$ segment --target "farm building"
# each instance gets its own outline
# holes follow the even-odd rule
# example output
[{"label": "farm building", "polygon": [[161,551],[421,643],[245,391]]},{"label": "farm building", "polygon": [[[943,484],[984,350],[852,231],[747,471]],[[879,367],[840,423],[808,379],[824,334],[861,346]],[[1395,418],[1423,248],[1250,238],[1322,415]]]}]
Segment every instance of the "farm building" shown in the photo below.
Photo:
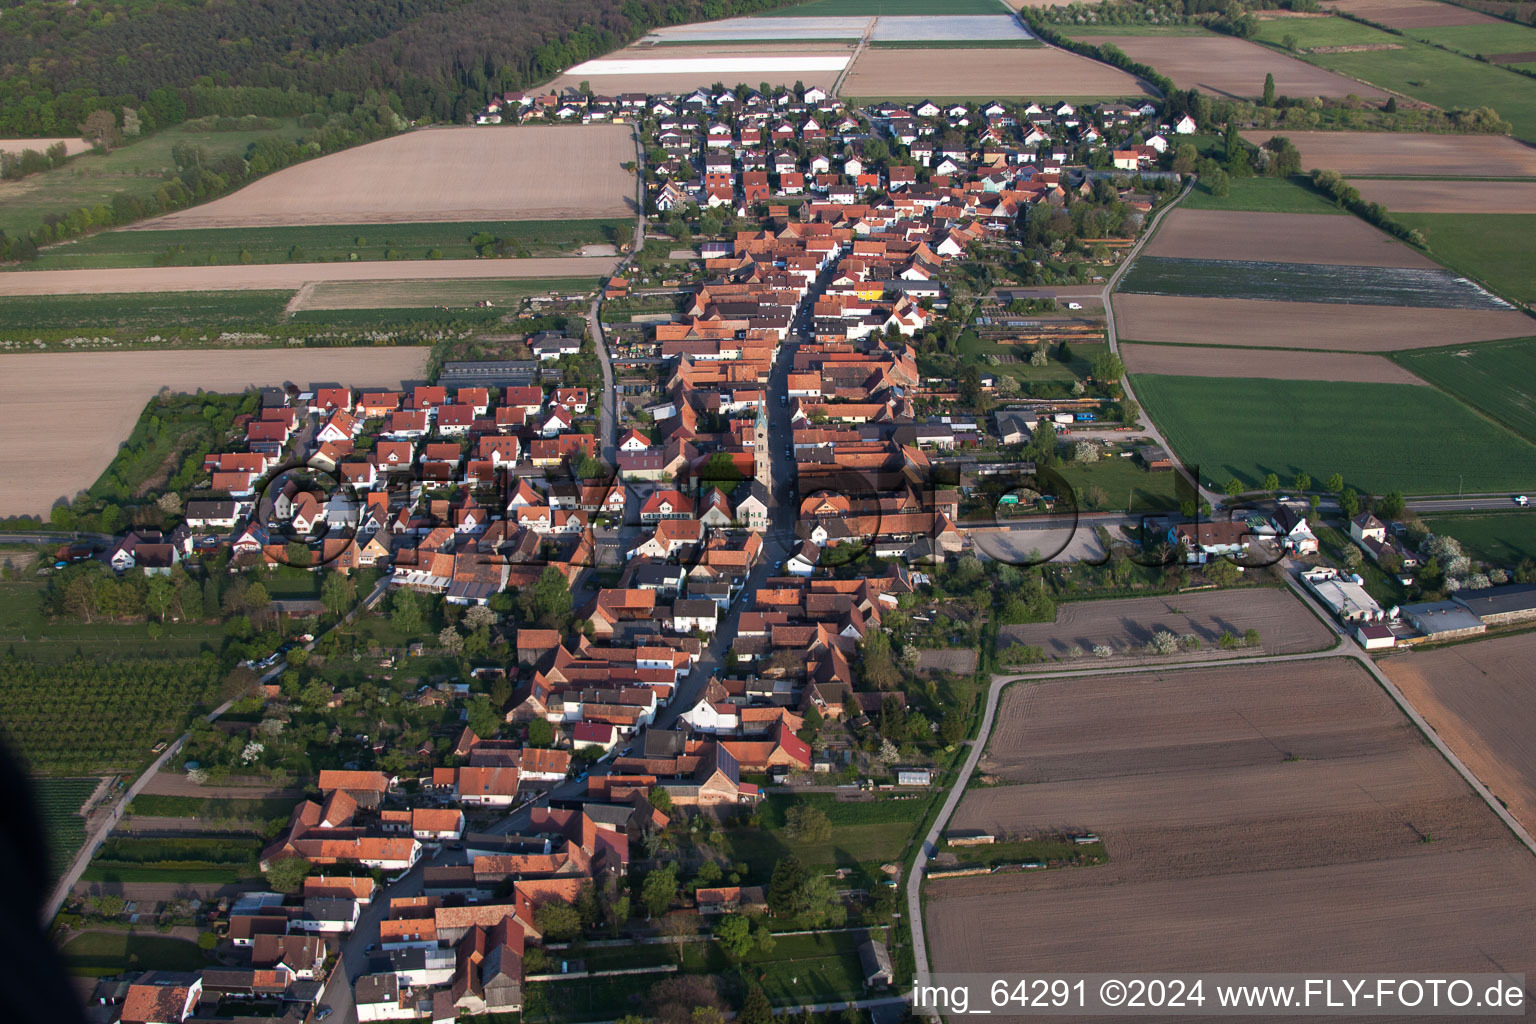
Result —
[{"label": "farm building", "polygon": [[1401,612],[1404,618],[1428,640],[1437,641],[1477,635],[1487,631],[1484,622],[1464,606],[1453,601],[1440,601],[1401,606]]},{"label": "farm building", "polygon": [[1379,623],[1385,618],[1384,610],[1366,591],[1360,577],[1343,575],[1333,568],[1319,568],[1302,573],[1302,579],[1308,589],[1341,621],[1347,623]]},{"label": "farm building", "polygon": [[1452,601],[1477,616],[1485,625],[1500,625],[1536,619],[1536,584],[1516,584],[1460,591],[1453,596]]},{"label": "farm building", "polygon": [[1166,450],[1160,446],[1153,445],[1138,447],[1137,452],[1138,458],[1149,471],[1170,471],[1173,467],[1172,461]]},{"label": "farm building", "polygon": [[1356,626],[1355,635],[1357,640],[1366,651],[1394,648],[1396,644],[1396,638],[1390,627],[1379,623],[1362,624]]}]

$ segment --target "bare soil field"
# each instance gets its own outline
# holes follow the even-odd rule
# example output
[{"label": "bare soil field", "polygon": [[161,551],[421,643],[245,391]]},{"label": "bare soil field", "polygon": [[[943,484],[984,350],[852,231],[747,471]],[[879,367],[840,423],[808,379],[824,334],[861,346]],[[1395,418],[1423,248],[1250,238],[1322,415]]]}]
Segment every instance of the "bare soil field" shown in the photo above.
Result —
[{"label": "bare soil field", "polygon": [[[1282,133],[1300,149],[1303,169],[1332,169],[1348,177],[1379,175],[1440,177],[1536,177],[1536,149],[1507,136],[1360,132],[1304,131]],[[1249,142],[1259,146],[1277,133],[1271,130],[1254,130],[1241,133]]]},{"label": "bare soil field", "polygon": [[1171,78],[1178,87],[1240,98],[1261,97],[1266,74],[1274,74],[1277,94],[1294,98],[1358,96],[1369,99],[1386,99],[1387,92],[1238,38],[1227,36],[1095,36],[1092,42],[1113,44],[1137,61],[1147,64]]},{"label": "bare soil field", "polygon": [[0,152],[17,153],[30,149],[42,153],[55,144],[61,142],[65,143],[68,157],[92,150],[92,145],[79,138],[27,138],[25,139],[0,139]]},{"label": "bare soil field", "polygon": [[977,661],[977,652],[973,650],[941,649],[925,649],[919,652],[916,666],[919,674],[930,675],[939,672],[947,672],[966,675],[975,672]]},{"label": "bare soil field", "polygon": [[503,280],[608,276],[617,264],[617,257],[553,257],[545,258],[511,259],[270,264],[225,266],[127,268],[18,272],[0,275],[0,296],[158,292],[297,289],[311,282],[427,280]]},{"label": "bare soil field", "polygon": [[1511,310],[1465,310],[1124,294],[1113,296],[1120,338],[1181,344],[1381,352],[1445,345],[1450,341],[1468,342],[1520,337],[1530,334],[1530,318]]},{"label": "bare soil field", "polygon": [[1083,828],[1102,836],[1111,862],[1099,867],[997,875],[931,883],[927,912],[935,971],[1067,971],[1089,964],[1107,971],[1460,970],[1527,971],[1536,966],[1536,937],[1525,923],[1536,908],[1536,862],[1423,739],[1365,671],[1353,661],[1330,659],[1298,665],[1273,664],[1024,683],[1008,690],[981,770],[1025,784],[974,790],[964,799],[952,826],[1002,829],[1024,835]]},{"label": "bare soil field", "polygon": [[1261,353],[1246,349],[1189,346],[1122,344],[1118,350],[1129,372],[1193,376],[1381,383],[1426,384],[1423,380],[1386,357],[1371,354],[1288,351]]},{"label": "bare soil field", "polygon": [[[1324,649],[1335,639],[1332,631],[1317,620],[1297,598],[1284,588],[1259,587],[1234,591],[1207,591],[1172,596],[1069,602],[1058,604],[1055,622],[1002,626],[999,630],[999,647],[1017,643],[1042,646],[1048,658],[1063,659],[1071,646],[1081,647],[1086,657],[1076,665],[1087,668],[1104,663],[1088,654],[1095,645],[1109,646],[1117,655],[1106,663],[1120,665],[1128,661],[1156,664],[1170,659],[1145,654],[1143,649],[1154,633],[1163,629],[1179,636],[1191,633],[1202,640],[1201,654],[1212,654],[1223,631],[1242,636],[1250,627],[1260,632],[1262,654],[1291,654]],[[1042,668],[1060,668],[1047,663]]]},{"label": "bare soil field", "polygon": [[1527,830],[1536,829],[1536,695],[1530,680],[1530,665],[1536,661],[1536,634],[1529,633],[1383,659],[1379,664],[1430,725]]},{"label": "bare soil field", "polygon": [[1349,183],[1357,188],[1366,200],[1377,202],[1396,212],[1491,214],[1510,213],[1536,213],[1536,182],[1500,181],[1452,181],[1430,180],[1352,179]]},{"label": "bare soil field", "polygon": [[1063,97],[1129,97],[1149,94],[1145,86],[1126,72],[1056,48],[1048,46],[1030,49],[917,49],[867,48],[860,54],[840,88],[843,95],[862,98],[1031,96],[1040,99]]},{"label": "bare soil field", "polygon": [[[397,386],[403,381],[424,379],[428,348],[371,348],[228,351],[168,351],[135,353],[25,354],[6,356],[0,383],[0,408],[7,410],[0,423],[0,516],[44,515],[59,498],[70,498],[95,482],[131,431],[146,403],[160,390],[238,392],[250,386],[337,381],[355,385]],[[56,415],[57,395],[68,392],[73,397],[68,417]],[[42,422],[51,424],[47,431],[37,429]]]},{"label": "bare soil field", "polygon": [[1167,216],[1145,251],[1150,256],[1228,260],[1259,260],[1288,263],[1323,264],[1382,267],[1439,267],[1425,256],[1357,218],[1339,218],[1333,215],[1177,209]]},{"label": "bare soil field", "polygon": [[852,42],[790,42],[766,43],[718,42],[695,45],[659,47],[637,44],[570,69],[548,86],[555,91],[578,87],[585,80],[596,90],[610,95],[623,92],[684,93],[719,82],[729,87],[743,82],[754,87],[765,81],[772,86],[792,86],[797,82],[830,90],[855,49]]},{"label": "bare soil field", "polygon": [[511,127],[453,127],[415,131],[302,163],[257,181],[227,197],[136,225],[142,229],[183,229],[297,225],[575,219],[633,214],[634,178],[620,166],[636,157],[630,127],[621,125]]},{"label": "bare soil field", "polygon": [[1388,27],[1401,29],[1489,23],[1499,20],[1485,14],[1456,5],[1433,0],[1331,0],[1326,6]]}]

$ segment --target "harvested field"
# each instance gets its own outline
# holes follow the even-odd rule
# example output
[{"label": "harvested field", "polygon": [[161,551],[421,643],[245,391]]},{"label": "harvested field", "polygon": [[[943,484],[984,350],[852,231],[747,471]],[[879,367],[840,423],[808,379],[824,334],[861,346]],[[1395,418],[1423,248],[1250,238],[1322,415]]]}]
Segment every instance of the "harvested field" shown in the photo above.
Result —
[{"label": "harvested field", "polygon": [[1536,658],[1536,634],[1528,633],[1382,659],[1380,666],[1449,747],[1528,830],[1536,829],[1536,703],[1533,699],[1529,667]]},{"label": "harvested field", "polygon": [[142,223],[139,227],[152,229],[492,220],[552,220],[620,216],[633,213],[634,178],[620,166],[635,157],[630,127],[620,125],[485,128],[459,127],[415,131],[303,163],[262,179],[222,199]]},{"label": "harvested field", "polygon": [[842,84],[843,95],[862,98],[984,97],[1027,96],[1041,100],[1062,97],[1126,97],[1150,94],[1143,84],[1123,71],[1053,47],[1023,50],[914,49],[868,48],[861,53]]},{"label": "harvested field", "polygon": [[[1197,658],[1219,653],[1214,646],[1224,631],[1241,637],[1248,628],[1257,629],[1261,637],[1260,653],[1269,655],[1298,653],[1325,649],[1335,638],[1331,630],[1318,621],[1296,597],[1283,588],[1259,587],[1234,591],[1211,591],[1160,597],[1066,602],[1058,605],[1055,622],[1001,626],[998,639],[1000,648],[1013,643],[1040,645],[1051,659],[1064,659],[1069,648],[1076,645],[1086,652],[1102,644],[1117,652],[1113,664],[1146,661],[1153,663],[1168,660],[1146,655],[1143,649],[1155,631],[1166,630],[1180,636],[1191,633],[1202,640],[1202,649]],[[1091,657],[1082,667],[1101,664]]]},{"label": "harvested field", "polygon": [[925,649],[919,652],[916,666],[919,674],[930,675],[940,672],[968,675],[975,671],[977,662],[977,652],[973,650],[941,649]]},{"label": "harvested field", "polygon": [[1292,351],[1273,353],[1256,353],[1250,349],[1163,345],[1121,344],[1119,350],[1129,372],[1235,378],[1254,377],[1299,380],[1424,384],[1423,380],[1384,356],[1369,354]]},{"label": "harvested field", "polygon": [[1474,10],[1435,0],[1331,0],[1326,6],[1387,27],[1402,29],[1472,24],[1492,23],[1500,20]]},{"label": "harvested field", "polygon": [[1528,336],[1532,320],[1511,310],[1462,310],[1146,295],[1117,293],[1113,299],[1120,337],[1132,340],[1186,344],[1381,352],[1443,345],[1448,337],[1467,342]]},{"label": "harvested field", "polygon": [[[1441,177],[1536,177],[1536,149],[1507,136],[1319,131],[1283,133],[1300,150],[1303,168],[1332,169],[1348,177],[1379,175]],[[1243,138],[1258,146],[1276,134],[1273,130],[1244,131]]]},{"label": "harvested field", "polygon": [[1113,44],[1135,60],[1147,64],[1171,78],[1178,87],[1239,98],[1256,98],[1262,96],[1266,73],[1274,75],[1277,94],[1294,98],[1321,96],[1341,98],[1353,94],[1368,99],[1385,100],[1387,92],[1232,36],[1093,36],[1095,44]]},{"label": "harvested field", "polygon": [[722,42],[660,47],[638,44],[570,69],[548,86],[555,91],[578,87],[582,81],[589,81],[594,89],[610,95],[625,92],[684,93],[719,82],[729,86],[745,83],[755,88],[764,80],[771,86],[793,86],[796,81],[830,90],[853,54],[853,40],[846,43],[832,42],[735,43]]},{"label": "harvested field", "polygon": [[[1053,972],[1093,968],[1112,971],[1384,970],[1431,963],[1438,969],[1530,971],[1536,964],[1536,938],[1525,923],[1536,908],[1536,862],[1423,739],[1360,666],[1340,658],[1295,665],[1256,665],[1018,684],[1007,692],[981,770],[1021,784],[968,792],[951,826],[1008,830],[1023,834],[1089,829],[1102,837],[1111,859],[1105,866],[959,879],[930,885],[927,913],[935,972]],[[1030,922],[1006,944],[991,938],[1011,921]]]},{"label": "harvested field", "polygon": [[1326,214],[1301,214],[1190,209],[1177,208],[1165,218],[1144,253],[1158,257],[1245,261],[1257,258],[1278,263],[1326,264],[1378,267],[1439,268],[1420,253],[1357,218],[1340,219]]},{"label": "harvested field", "polygon": [[1441,267],[1370,267],[1243,260],[1189,259],[1139,255],[1118,286],[1126,292],[1218,298],[1408,307],[1466,309],[1509,309],[1511,305],[1475,283]]},{"label": "harvested field", "polygon": [[1366,200],[1380,203],[1395,212],[1451,213],[1460,214],[1536,214],[1536,182],[1500,181],[1459,181],[1368,179],[1351,179],[1350,184],[1358,189]]},{"label": "harvested field", "polygon": [[421,280],[509,280],[530,278],[595,277],[610,275],[618,259],[614,257],[553,257],[549,258],[292,264],[235,266],[125,268],[21,272],[0,275],[0,296],[196,291],[224,291],[297,289],[311,282]]},{"label": "harvested field", "polygon": [[18,154],[26,150],[31,150],[41,153],[59,142],[65,143],[67,156],[72,156],[89,151],[94,147],[80,138],[28,138],[24,139],[0,139],[0,152]]},{"label": "harvested field", "polygon": [[[96,481],[133,428],[146,403],[162,388],[183,391],[239,392],[250,386],[337,381],[358,385],[392,386],[424,378],[429,349],[403,347],[237,351],[177,351],[121,353],[7,355],[0,383],[0,406],[9,411],[0,423],[0,478],[7,482],[0,490],[0,516],[43,515],[59,498],[70,498]],[[63,420],[50,414],[51,403],[65,390],[74,396],[72,413]],[[38,432],[35,424],[48,420],[54,424],[47,432]]]}]

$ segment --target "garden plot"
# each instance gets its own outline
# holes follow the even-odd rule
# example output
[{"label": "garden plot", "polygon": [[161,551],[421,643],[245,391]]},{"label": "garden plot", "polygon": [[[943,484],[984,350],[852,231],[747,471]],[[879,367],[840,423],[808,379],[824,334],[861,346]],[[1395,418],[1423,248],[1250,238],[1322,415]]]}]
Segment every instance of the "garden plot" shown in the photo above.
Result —
[{"label": "garden plot", "polygon": [[[1299,149],[1304,169],[1332,169],[1348,177],[1372,175],[1493,178],[1536,177],[1536,149],[1507,136],[1379,132],[1281,132]],[[1243,137],[1253,145],[1261,145],[1277,134],[1274,130],[1243,131]]]},{"label": "garden plot", "polygon": [[1303,264],[1248,260],[1193,259],[1140,256],[1118,286],[1125,292],[1159,295],[1401,307],[1424,307],[1466,310],[1508,310],[1514,307],[1471,281],[1443,268],[1370,267],[1349,265]]},{"label": "garden plot", "polygon": [[1118,349],[1129,372],[1180,375],[1194,374],[1206,377],[1263,378],[1327,381],[1351,381],[1421,385],[1425,382],[1403,367],[1380,355],[1307,351],[1262,352],[1249,348],[1226,348],[1179,345],[1122,344]]},{"label": "garden plot", "polygon": [[1096,44],[1113,44],[1135,60],[1146,64],[1171,78],[1178,87],[1238,98],[1261,98],[1267,73],[1274,75],[1277,94],[1294,98],[1315,97],[1343,98],[1352,94],[1369,99],[1385,100],[1385,91],[1281,54],[1260,45],[1229,36],[1095,36],[1090,40]]},{"label": "garden plot", "polygon": [[1149,256],[1173,258],[1242,261],[1257,255],[1275,263],[1434,268],[1438,266],[1414,249],[1356,218],[1341,219],[1332,215],[1226,211],[1177,208],[1166,218],[1144,251]]},{"label": "garden plot", "polygon": [[1466,310],[1187,297],[1118,293],[1112,298],[1122,338],[1160,343],[1373,352],[1443,346],[1449,337],[1471,342],[1528,336],[1532,320],[1514,310]]},{"label": "garden plot", "polygon": [[1005,693],[981,770],[1017,784],[969,791],[951,825],[1036,835],[1067,830],[1099,834],[1110,859],[1103,865],[931,882],[926,891],[930,948],[935,972],[1081,971],[1084,962],[1109,971],[1386,970],[1406,964],[1436,964],[1436,969],[1536,971],[1536,937],[1527,924],[1536,907],[1536,862],[1417,732],[1363,669],[1351,661],[1336,659],[1293,665],[1249,665],[1016,684]]}]

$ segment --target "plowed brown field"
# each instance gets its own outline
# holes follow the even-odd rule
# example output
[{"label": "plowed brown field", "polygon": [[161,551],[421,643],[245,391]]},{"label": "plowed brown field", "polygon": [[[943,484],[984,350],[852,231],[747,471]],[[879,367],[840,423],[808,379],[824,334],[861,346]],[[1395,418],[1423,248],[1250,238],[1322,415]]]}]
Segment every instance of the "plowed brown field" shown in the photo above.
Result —
[{"label": "plowed brown field", "polygon": [[1393,211],[1439,213],[1536,213],[1536,182],[1483,181],[1393,180],[1353,179],[1349,183],[1358,189],[1366,200],[1381,203]]},{"label": "plowed brown field", "polygon": [[1233,36],[1094,36],[1091,41],[1097,44],[1111,43],[1136,60],[1148,65],[1171,78],[1178,87],[1240,98],[1257,98],[1262,95],[1266,74],[1274,74],[1277,94],[1293,98],[1321,97],[1340,98],[1353,94],[1368,99],[1386,99],[1387,92]]},{"label": "plowed brown field", "polygon": [[1530,666],[1536,663],[1536,634],[1529,633],[1383,659],[1380,666],[1448,745],[1527,830],[1536,830],[1536,684],[1532,683]]},{"label": "plowed brown field", "polygon": [[[0,516],[45,515],[59,498],[70,498],[96,481],[132,430],[146,403],[160,390],[238,392],[249,386],[279,385],[287,381],[304,384],[334,381],[354,385],[398,386],[402,381],[424,379],[429,348],[367,348],[343,349],[28,354],[6,355],[0,386],[0,470]],[[69,395],[68,415],[58,414],[60,395]]]},{"label": "plowed brown field", "polygon": [[1119,351],[1129,372],[1188,376],[1394,383],[1421,385],[1425,382],[1401,366],[1382,356],[1368,354],[1295,351],[1265,353],[1251,350],[1180,345],[1121,345]]},{"label": "plowed brown field", "polygon": [[[1536,177],[1536,149],[1506,136],[1315,131],[1283,133],[1300,149],[1303,169],[1332,169],[1348,177],[1377,175],[1443,177]],[[1243,137],[1255,145],[1261,145],[1276,134],[1273,130],[1243,131]]]},{"label": "plowed brown field", "polygon": [[1054,47],[1022,49],[922,49],[866,48],[854,63],[841,88],[841,95],[872,99],[1027,96],[1041,100],[1059,98],[1130,97],[1150,94],[1143,84],[1123,71]]},{"label": "plowed brown field", "polygon": [[[1156,631],[1166,630],[1177,635],[1194,634],[1202,639],[1202,657],[1216,654],[1215,644],[1225,630],[1241,636],[1250,627],[1260,632],[1263,654],[1291,654],[1324,649],[1335,639],[1332,631],[1317,620],[1296,597],[1283,588],[1259,587],[1234,591],[1218,591],[1118,600],[1066,602],[1058,605],[1055,622],[1002,626],[999,631],[999,646],[1018,643],[1042,646],[1049,657],[1062,657],[1074,644],[1087,652],[1097,645],[1110,646],[1118,655],[1115,665],[1126,659],[1153,664],[1169,659],[1144,654],[1143,649]],[[1089,667],[1100,663],[1092,657],[1078,667]]]},{"label": "plowed brown field", "polygon": [[636,157],[630,127],[622,125],[454,127],[415,131],[305,162],[263,178],[227,197],[136,225],[144,230],[301,225],[569,219],[621,216],[633,213],[634,177],[620,166]]},{"label": "plowed brown field", "polygon": [[1146,249],[1149,256],[1227,260],[1258,260],[1289,263],[1351,265],[1381,267],[1438,267],[1431,260],[1399,241],[1360,220],[1329,215],[1176,209],[1166,217]]},{"label": "plowed brown field", "polygon": [[1120,337],[1131,340],[1185,344],[1375,352],[1439,346],[1453,341],[1468,342],[1527,336],[1531,331],[1531,319],[1516,311],[1435,309],[1148,295],[1120,293],[1113,298]]},{"label": "plowed brown field", "polygon": [[980,789],[967,794],[952,825],[1005,830],[1023,835],[1082,829],[1102,836],[1111,861],[1101,866],[929,882],[927,918],[935,972],[1443,970],[1536,970],[1536,936],[1526,923],[1536,908],[1536,863],[1423,739],[1365,671],[1353,661],[1329,660],[1019,683],[1007,692],[981,770],[1024,784]]},{"label": "plowed brown field", "polygon": [[1494,22],[1498,20],[1489,15],[1463,7],[1434,0],[1332,0],[1326,6],[1393,28],[1421,28]]}]

